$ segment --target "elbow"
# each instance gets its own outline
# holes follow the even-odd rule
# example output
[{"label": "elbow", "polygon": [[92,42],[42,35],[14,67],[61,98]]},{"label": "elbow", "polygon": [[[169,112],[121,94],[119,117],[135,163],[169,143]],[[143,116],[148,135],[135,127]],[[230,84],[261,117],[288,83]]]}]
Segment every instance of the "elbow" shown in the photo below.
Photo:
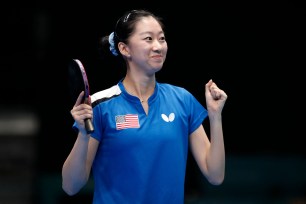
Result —
[{"label": "elbow", "polygon": [[224,180],[222,179],[218,179],[220,180],[216,180],[210,181],[211,184],[217,186],[222,184]]},{"label": "elbow", "polygon": [[211,182],[211,184],[216,186],[221,185],[224,181],[224,175],[219,175],[221,176],[216,176],[209,179],[208,180],[210,184]]},{"label": "elbow", "polygon": [[64,176],[63,174],[62,181],[62,188],[64,192],[70,196],[72,196],[78,193],[86,184],[88,179],[80,176],[76,179],[70,175],[68,176]]},{"label": "elbow", "polygon": [[70,196],[74,196],[76,193],[72,191],[66,190],[68,189],[63,189],[66,194]]},{"label": "elbow", "polygon": [[70,196],[72,196],[76,194],[77,194],[78,191],[74,190],[72,189],[74,188],[70,188],[66,186],[63,184],[62,187],[63,191]]},{"label": "elbow", "polygon": [[63,182],[62,184],[62,188],[64,192],[70,196],[72,196],[76,194],[80,191],[83,186],[83,184],[78,184],[80,185],[74,184],[70,184]]}]

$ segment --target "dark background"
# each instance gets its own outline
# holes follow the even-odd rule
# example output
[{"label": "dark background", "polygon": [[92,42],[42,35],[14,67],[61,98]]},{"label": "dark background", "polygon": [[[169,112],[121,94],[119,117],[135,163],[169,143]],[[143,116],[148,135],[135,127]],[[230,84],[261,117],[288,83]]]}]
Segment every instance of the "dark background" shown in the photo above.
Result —
[{"label": "dark background", "polygon": [[[1,17],[1,65],[0,140],[0,203],[90,203],[92,195],[92,180],[78,195],[71,197],[64,194],[61,188],[61,167],[71,149],[76,136],[71,128],[73,121],[69,112],[73,104],[68,91],[67,70],[69,61],[73,58],[78,58],[83,62],[88,72],[91,93],[111,86],[124,76],[124,72],[115,62],[109,63],[99,58],[97,47],[98,38],[111,33],[117,20],[125,10],[143,8],[148,9],[163,17],[166,28],[166,35],[169,49],[167,59],[163,69],[157,75],[158,81],[183,86],[191,92],[205,105],[204,86],[209,79],[213,79],[229,96],[223,111],[224,136],[227,160],[225,182],[220,186],[211,186],[200,174],[193,160],[189,158],[186,181],[186,203],[306,203],[306,157],[304,123],[305,105],[304,101],[305,37],[305,3],[297,1],[256,1],[178,2],[133,2],[77,3],[56,6],[50,2],[17,5],[13,4],[2,8]],[[19,118],[20,114],[37,125],[33,132],[25,133],[4,132],[2,125],[8,120]]]}]

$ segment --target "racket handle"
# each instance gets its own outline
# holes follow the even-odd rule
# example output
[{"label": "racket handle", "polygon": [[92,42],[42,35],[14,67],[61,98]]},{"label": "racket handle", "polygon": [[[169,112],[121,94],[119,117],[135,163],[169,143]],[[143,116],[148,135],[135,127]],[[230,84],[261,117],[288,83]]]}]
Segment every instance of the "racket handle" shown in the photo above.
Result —
[{"label": "racket handle", "polygon": [[93,132],[94,130],[94,129],[91,119],[85,119],[85,127],[88,134]]}]

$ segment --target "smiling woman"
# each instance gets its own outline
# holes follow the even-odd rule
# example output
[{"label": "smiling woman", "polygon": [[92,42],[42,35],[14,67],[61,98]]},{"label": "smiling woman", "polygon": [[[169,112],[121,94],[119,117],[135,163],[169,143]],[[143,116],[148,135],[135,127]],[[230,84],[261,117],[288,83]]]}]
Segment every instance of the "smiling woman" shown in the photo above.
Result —
[{"label": "smiling woman", "polygon": [[[167,56],[168,46],[164,30],[164,25],[161,18],[146,10],[132,10],[126,12],[117,22],[110,34],[100,39],[102,53],[124,61],[126,72],[124,77],[118,80],[117,84],[103,90],[93,93],[90,97],[91,104],[82,104],[82,92],[78,97],[70,112],[74,120],[72,127],[77,130],[77,137],[72,149],[65,161],[62,168],[62,188],[69,195],[75,195],[86,185],[92,172],[95,184],[93,192],[93,203],[105,204],[118,203],[143,203],[166,204],[170,203],[183,204],[185,200],[185,178],[188,152],[189,147],[202,174],[212,185],[219,185],[223,182],[225,173],[225,156],[222,126],[222,110],[227,98],[227,94],[215,84],[214,80],[209,80],[204,87],[207,109],[186,89],[169,83],[159,83],[154,75],[162,69]],[[86,131],[84,121],[87,117],[92,119],[94,130],[91,134]],[[210,141],[202,124],[209,116],[211,130]]]}]

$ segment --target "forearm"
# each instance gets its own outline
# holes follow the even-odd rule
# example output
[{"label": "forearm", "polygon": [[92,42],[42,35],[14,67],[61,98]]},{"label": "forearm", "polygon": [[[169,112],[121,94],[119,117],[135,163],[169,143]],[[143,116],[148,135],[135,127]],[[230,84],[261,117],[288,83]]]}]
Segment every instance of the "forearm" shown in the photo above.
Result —
[{"label": "forearm", "polygon": [[207,156],[207,161],[206,159],[209,178],[209,179],[212,183],[218,185],[222,183],[224,179],[225,171],[225,153],[224,142],[222,124],[222,120],[221,115],[219,115],[215,117],[210,117],[210,147]]},{"label": "forearm", "polygon": [[80,191],[80,190],[86,183],[88,179],[90,170],[86,165],[87,161],[89,138],[88,136],[83,136],[79,134],[73,147],[69,155],[64,163],[62,170],[62,185],[63,189],[67,194],[71,195],[75,194]]}]

